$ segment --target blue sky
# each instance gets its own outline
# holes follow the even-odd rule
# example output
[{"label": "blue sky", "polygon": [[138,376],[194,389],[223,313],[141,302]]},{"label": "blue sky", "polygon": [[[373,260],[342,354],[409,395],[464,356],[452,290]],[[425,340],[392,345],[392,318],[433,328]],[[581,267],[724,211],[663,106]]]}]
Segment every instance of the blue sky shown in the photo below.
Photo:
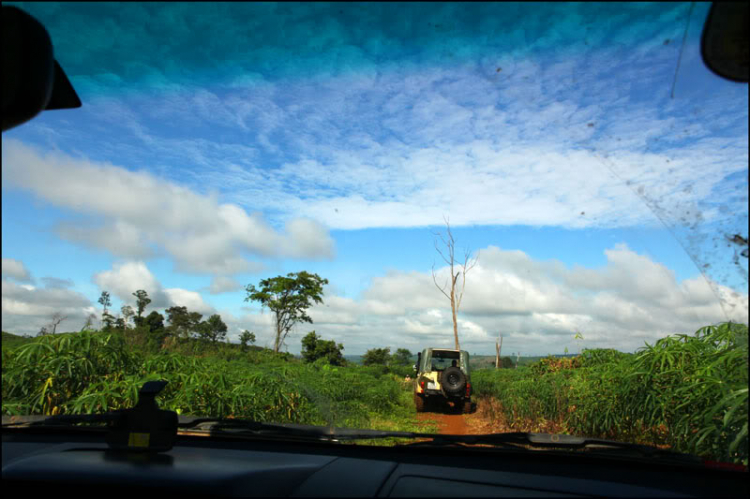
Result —
[{"label": "blue sky", "polygon": [[[69,312],[71,329],[94,309],[101,289],[112,291],[118,309],[141,286],[156,297],[154,306],[187,305],[204,313],[221,312],[233,334],[247,327],[269,342],[270,316],[243,302],[242,286],[268,276],[306,269],[330,279],[326,304],[313,312],[316,331],[343,343],[354,354],[382,344],[420,349],[425,341],[450,341],[449,304],[431,283],[431,265],[441,274],[432,234],[448,216],[459,246],[479,253],[479,267],[467,279],[466,301],[459,326],[470,350],[492,352],[496,331],[504,331],[511,347],[531,354],[562,350],[574,330],[582,330],[593,345],[631,349],[656,338],[729,318],[747,322],[747,259],[727,237],[748,234],[748,97],[746,85],[722,80],[706,70],[699,56],[700,34],[709,4],[694,5],[672,99],[671,92],[691,4],[312,4],[19,4],[48,27],[57,55],[85,105],[80,109],[49,112],[3,135],[3,330],[35,333],[58,307]],[[289,351],[298,351],[300,331],[289,342]]]}]

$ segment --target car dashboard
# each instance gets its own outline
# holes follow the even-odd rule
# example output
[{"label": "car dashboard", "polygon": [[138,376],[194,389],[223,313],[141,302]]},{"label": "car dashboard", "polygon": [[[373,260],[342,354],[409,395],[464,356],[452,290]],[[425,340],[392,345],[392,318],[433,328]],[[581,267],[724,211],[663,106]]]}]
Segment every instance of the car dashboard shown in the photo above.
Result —
[{"label": "car dashboard", "polygon": [[530,451],[499,451],[488,448],[413,446],[388,447],[264,439],[241,440],[181,434],[173,450],[158,454],[132,453],[111,450],[103,441],[102,434],[87,432],[74,433],[3,429],[2,474],[4,488],[28,494],[36,491],[75,492],[159,492],[191,495],[313,497],[317,496],[398,497],[572,497],[576,496],[651,497],[748,496],[747,472],[700,469],[688,470],[675,466],[589,455],[572,456]]}]

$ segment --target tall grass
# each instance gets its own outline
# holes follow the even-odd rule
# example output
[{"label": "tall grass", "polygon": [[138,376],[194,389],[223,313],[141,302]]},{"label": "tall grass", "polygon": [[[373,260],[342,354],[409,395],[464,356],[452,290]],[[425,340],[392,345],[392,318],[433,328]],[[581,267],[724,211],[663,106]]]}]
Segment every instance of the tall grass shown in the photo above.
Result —
[{"label": "tall grass", "polygon": [[74,334],[48,336],[3,353],[2,382],[2,414],[63,414],[96,413],[134,406],[140,386],[148,380],[163,379],[170,382],[159,398],[160,404],[181,414],[220,417],[248,418],[259,421],[361,427],[382,427],[413,430],[417,428],[409,388],[400,381],[400,375],[377,367],[332,367],[324,363],[308,364],[286,361],[281,357],[263,352],[247,352],[241,356],[233,354],[228,358],[188,356],[176,353],[142,354],[129,350],[122,335],[95,332],[83,332]]},{"label": "tall grass", "polygon": [[541,421],[553,421],[570,433],[574,434],[664,445],[682,452],[748,464],[748,328],[744,325],[725,323],[702,328],[693,335],[677,335],[661,339],[653,345],[648,344],[635,354],[625,354],[611,350],[588,350],[577,359],[546,359],[530,367],[513,370],[481,371],[474,374],[473,380],[477,395],[495,397],[502,405],[503,418],[512,427],[521,427]]}]

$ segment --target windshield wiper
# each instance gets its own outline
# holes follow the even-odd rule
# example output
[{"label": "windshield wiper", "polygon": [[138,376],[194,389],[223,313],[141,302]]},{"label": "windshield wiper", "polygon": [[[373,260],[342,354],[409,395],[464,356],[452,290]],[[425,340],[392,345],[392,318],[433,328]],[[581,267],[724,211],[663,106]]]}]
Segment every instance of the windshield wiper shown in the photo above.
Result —
[{"label": "windshield wiper", "polygon": [[[405,447],[440,447],[456,445],[484,445],[531,452],[538,449],[577,450],[607,454],[612,456],[619,455],[698,465],[702,464],[701,458],[647,445],[557,434],[521,432],[472,435],[459,435],[343,428],[281,423],[267,423],[250,420],[179,416],[178,421],[178,431],[200,432],[209,435],[228,435],[240,437],[269,437],[324,441],[333,443],[351,441],[396,438],[419,441],[399,445]],[[3,427],[66,426],[81,424],[117,424],[121,416],[118,412],[98,415],[22,416],[11,417],[3,416]]]},{"label": "windshield wiper", "polygon": [[686,460],[698,464],[702,462],[698,457],[646,445],[564,435],[524,432],[475,435],[457,435],[341,428],[288,424],[263,423],[238,419],[198,418],[180,418],[179,428],[222,433],[298,436],[330,441],[349,441],[390,438],[420,439],[420,442],[402,444],[406,446],[442,446],[458,444],[474,445],[478,444],[526,450],[531,449],[552,449],[602,451],[625,451],[645,457]]},{"label": "windshield wiper", "polygon": [[428,435],[409,432],[400,432],[362,429],[336,428],[328,426],[319,426],[283,423],[267,423],[241,419],[186,417],[180,416],[178,426],[179,430],[183,430],[224,434],[270,436],[298,437],[324,441],[348,441],[368,439],[393,438],[423,438]]},{"label": "windshield wiper", "polygon": [[2,416],[2,427],[18,427],[61,426],[72,426],[82,424],[115,423],[121,416],[117,413],[106,413],[102,414],[61,415],[48,416],[40,415],[18,416]]},{"label": "windshield wiper", "polygon": [[510,447],[521,449],[547,449],[578,450],[615,455],[636,455],[640,457],[666,460],[698,465],[702,464],[701,458],[688,454],[684,454],[648,445],[614,441],[602,439],[545,433],[515,432],[477,435],[438,435],[430,441],[418,442],[407,446],[441,446],[458,444],[483,445]]}]

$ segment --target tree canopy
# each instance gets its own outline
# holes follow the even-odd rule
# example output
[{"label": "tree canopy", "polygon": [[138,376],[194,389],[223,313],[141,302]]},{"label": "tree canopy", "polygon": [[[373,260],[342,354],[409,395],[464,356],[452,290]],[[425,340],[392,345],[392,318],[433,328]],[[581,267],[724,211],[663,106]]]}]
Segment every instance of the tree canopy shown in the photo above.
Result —
[{"label": "tree canopy", "polygon": [[344,348],[343,344],[337,344],[332,340],[324,340],[313,331],[305,336],[302,340],[302,356],[305,362],[314,362],[319,359],[325,359],[330,365],[339,366],[345,365],[346,362],[343,356],[342,352]]},{"label": "tree canopy", "polygon": [[392,357],[392,362],[397,365],[409,365],[411,362],[412,353],[408,349],[400,348],[395,351]]},{"label": "tree canopy", "polygon": [[201,323],[198,332],[200,338],[213,343],[225,340],[227,335],[228,327],[217,313],[209,317],[206,321]]},{"label": "tree canopy", "polygon": [[147,305],[151,303],[151,299],[148,297],[148,293],[144,290],[138,290],[131,294],[136,297],[137,318],[135,323],[140,326],[142,316],[145,309]]},{"label": "tree canopy", "polygon": [[169,330],[170,334],[178,338],[188,338],[197,332],[203,314],[195,312],[189,312],[187,308],[183,306],[174,306],[165,310],[169,323]]},{"label": "tree canopy", "polygon": [[375,365],[387,365],[391,362],[390,347],[385,348],[374,348],[366,351],[366,352],[362,358],[362,362],[364,366]]},{"label": "tree canopy", "polygon": [[274,351],[279,352],[287,336],[293,327],[299,323],[313,323],[306,310],[315,304],[323,303],[323,286],[328,284],[328,280],[314,274],[304,271],[296,273],[290,273],[285,276],[280,276],[261,280],[258,288],[251,284],[246,287],[247,294],[245,301],[260,303],[262,307],[267,308],[274,313],[275,323],[275,338]]},{"label": "tree canopy", "polygon": [[239,339],[243,350],[247,350],[248,345],[255,343],[256,337],[254,333],[247,330],[244,330],[240,335]]}]

